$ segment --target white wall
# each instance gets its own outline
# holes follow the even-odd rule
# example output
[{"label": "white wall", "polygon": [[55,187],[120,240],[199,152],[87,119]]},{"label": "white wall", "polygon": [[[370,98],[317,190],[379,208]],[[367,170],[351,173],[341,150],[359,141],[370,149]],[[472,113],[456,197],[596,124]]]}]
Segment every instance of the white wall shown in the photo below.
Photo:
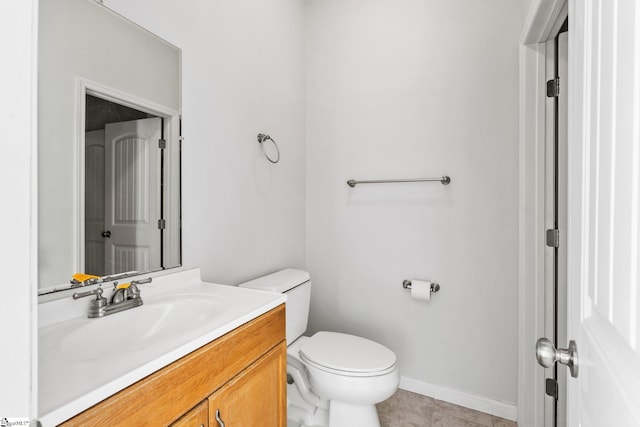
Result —
[{"label": "white wall", "polygon": [[36,298],[37,269],[36,240],[37,225],[36,220],[36,95],[37,1],[10,0],[0,2],[0,54],[10,66],[0,68],[0,91],[3,101],[0,105],[0,181],[2,185],[2,208],[0,218],[5,225],[0,246],[0,268],[2,272],[0,322],[0,342],[2,346],[0,369],[0,417],[35,417],[37,404],[36,399],[36,364],[37,348],[35,327],[37,323]]},{"label": "white wall", "polygon": [[[180,2],[147,0],[132,2],[125,0],[105,0],[105,4],[182,49],[183,70],[183,143],[182,160],[183,258],[185,267],[201,266],[204,279],[224,283],[236,283],[287,266],[304,267],[305,259],[304,31],[304,4],[297,0],[274,0],[267,2],[256,0],[232,1],[193,0]],[[274,166],[262,157],[256,137],[259,132],[270,134],[279,144],[282,160]]]},{"label": "white wall", "polygon": [[[307,4],[307,262],[313,281],[311,330],[326,329],[359,334],[386,344],[396,352],[404,385],[414,389],[448,389],[514,405],[517,397],[518,181],[518,41],[524,15],[521,2],[462,0],[316,0]],[[359,186],[352,190],[344,183],[347,179],[427,177],[449,174],[453,182],[447,187],[434,183]],[[420,278],[438,280],[442,288],[429,304],[412,300],[401,285],[403,279]]]},{"label": "white wall", "polygon": [[540,1],[538,0],[521,0],[523,5],[522,7],[523,19],[524,21],[528,17],[530,9],[532,8],[534,3],[540,3]]}]

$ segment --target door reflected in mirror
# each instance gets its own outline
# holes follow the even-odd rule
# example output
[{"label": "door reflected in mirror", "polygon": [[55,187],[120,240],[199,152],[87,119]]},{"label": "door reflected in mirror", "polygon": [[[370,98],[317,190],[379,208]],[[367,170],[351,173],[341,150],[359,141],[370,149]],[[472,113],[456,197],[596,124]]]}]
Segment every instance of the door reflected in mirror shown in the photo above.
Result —
[{"label": "door reflected in mirror", "polygon": [[155,271],[163,268],[162,235],[166,224],[162,217],[163,196],[161,190],[163,186],[161,170],[163,162],[164,130],[164,118],[87,94],[85,113],[85,265],[84,273],[100,276],[110,275],[128,271]]}]

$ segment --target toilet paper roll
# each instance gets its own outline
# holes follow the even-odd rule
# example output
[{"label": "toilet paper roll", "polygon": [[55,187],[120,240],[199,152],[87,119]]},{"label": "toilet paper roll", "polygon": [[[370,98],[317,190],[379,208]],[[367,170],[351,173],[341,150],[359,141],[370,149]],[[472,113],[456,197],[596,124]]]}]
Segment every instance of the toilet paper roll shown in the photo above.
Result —
[{"label": "toilet paper roll", "polygon": [[426,301],[430,301],[431,297],[431,290],[432,282],[428,281],[421,280],[415,279],[411,279],[411,297],[418,300]]}]

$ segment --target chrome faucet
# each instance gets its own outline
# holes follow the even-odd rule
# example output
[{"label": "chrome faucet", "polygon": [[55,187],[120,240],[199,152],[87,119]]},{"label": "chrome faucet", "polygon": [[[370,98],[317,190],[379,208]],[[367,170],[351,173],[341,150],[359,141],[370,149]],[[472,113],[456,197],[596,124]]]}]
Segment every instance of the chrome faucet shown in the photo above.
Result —
[{"label": "chrome faucet", "polygon": [[143,305],[143,301],[140,295],[139,285],[153,282],[151,277],[146,279],[137,281],[132,281],[128,284],[120,285],[114,281],[114,290],[109,300],[102,296],[104,290],[100,287],[91,291],[75,293],[72,296],[74,300],[85,297],[95,295],[97,298],[90,303],[88,314],[88,318],[97,318],[102,317]]}]

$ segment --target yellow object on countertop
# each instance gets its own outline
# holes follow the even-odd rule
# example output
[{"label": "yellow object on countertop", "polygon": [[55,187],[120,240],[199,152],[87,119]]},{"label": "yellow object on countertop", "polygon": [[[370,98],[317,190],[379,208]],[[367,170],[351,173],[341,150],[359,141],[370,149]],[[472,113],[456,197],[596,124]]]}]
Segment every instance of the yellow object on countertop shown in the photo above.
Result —
[{"label": "yellow object on countertop", "polygon": [[72,278],[73,280],[80,283],[84,282],[90,279],[99,278],[99,276],[92,275],[81,273],[77,273],[72,276]]}]

